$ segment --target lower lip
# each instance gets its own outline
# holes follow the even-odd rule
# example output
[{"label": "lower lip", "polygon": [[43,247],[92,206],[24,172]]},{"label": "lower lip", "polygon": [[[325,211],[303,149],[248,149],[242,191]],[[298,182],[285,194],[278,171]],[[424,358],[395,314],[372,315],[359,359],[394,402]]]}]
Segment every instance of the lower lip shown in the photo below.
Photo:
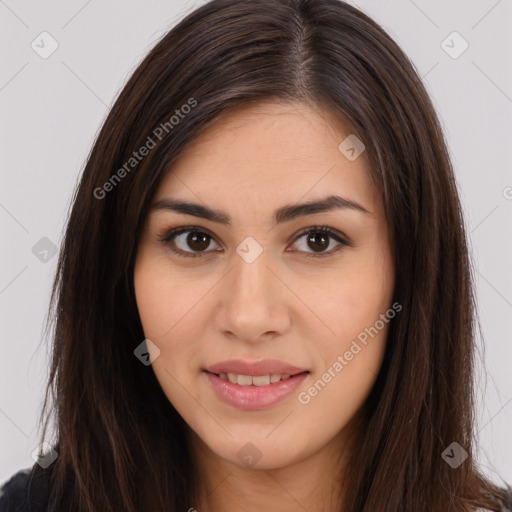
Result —
[{"label": "lower lip", "polygon": [[284,400],[293,393],[307,376],[308,372],[301,373],[281,381],[262,386],[242,386],[225,380],[210,372],[205,372],[213,388],[221,400],[230,405],[240,409],[249,410],[263,409],[274,405]]}]

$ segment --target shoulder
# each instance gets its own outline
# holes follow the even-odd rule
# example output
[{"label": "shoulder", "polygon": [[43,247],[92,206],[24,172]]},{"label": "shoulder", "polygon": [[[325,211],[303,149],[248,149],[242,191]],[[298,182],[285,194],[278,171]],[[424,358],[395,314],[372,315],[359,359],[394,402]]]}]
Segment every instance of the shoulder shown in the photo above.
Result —
[{"label": "shoulder", "polygon": [[0,512],[45,512],[47,507],[49,491],[50,490],[49,479],[50,470],[45,470],[36,463],[31,467],[19,471],[13,475],[6,481],[0,485]]}]

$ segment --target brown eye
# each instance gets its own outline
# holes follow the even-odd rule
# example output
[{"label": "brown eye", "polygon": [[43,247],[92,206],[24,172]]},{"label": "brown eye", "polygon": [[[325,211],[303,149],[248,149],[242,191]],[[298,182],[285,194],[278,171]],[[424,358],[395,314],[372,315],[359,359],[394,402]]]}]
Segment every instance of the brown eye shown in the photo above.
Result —
[{"label": "brown eye", "polygon": [[191,228],[180,228],[171,231],[160,240],[166,245],[170,245],[172,251],[182,256],[191,257],[201,256],[201,253],[212,251],[206,251],[213,240],[212,236],[202,230]]},{"label": "brown eye", "polygon": [[191,231],[186,238],[186,244],[191,248],[198,251],[203,251],[207,249],[210,243],[210,238],[207,234],[199,232],[195,232]]},{"label": "brown eye", "polygon": [[[322,256],[329,256],[338,251],[344,246],[349,246],[350,244],[340,236],[332,231],[334,230],[327,227],[315,227],[309,229],[301,234],[296,240],[300,240],[304,238],[306,243],[301,245],[305,248],[299,252],[309,253],[308,255],[313,257]],[[330,240],[335,240],[338,244],[338,249],[331,250],[327,252],[325,251],[332,245]],[[307,249],[310,249],[314,252],[309,252]]]},{"label": "brown eye", "polygon": [[[211,235],[202,229],[190,227],[175,228],[159,239],[164,245],[169,246],[172,251],[177,254],[184,257],[200,257],[208,254],[212,252],[218,252],[219,248],[211,250],[207,250],[214,239]],[[352,246],[352,244],[345,240],[330,228],[326,227],[315,227],[305,230],[296,240],[300,240],[304,238],[306,242],[303,249],[298,251],[305,253],[307,257],[325,257],[330,256],[342,249],[345,246]],[[327,250],[332,245],[331,240],[337,241],[338,248]]]},{"label": "brown eye", "polygon": [[323,251],[328,248],[329,244],[329,236],[322,233],[318,233],[308,236],[307,241],[309,247],[316,251],[318,247],[318,252]]},{"label": "brown eye", "polygon": [[196,256],[195,252],[199,253],[204,252],[207,250],[213,240],[211,236],[203,231],[192,230],[188,229],[176,234],[171,238],[176,252],[181,253],[185,253],[184,256]]}]

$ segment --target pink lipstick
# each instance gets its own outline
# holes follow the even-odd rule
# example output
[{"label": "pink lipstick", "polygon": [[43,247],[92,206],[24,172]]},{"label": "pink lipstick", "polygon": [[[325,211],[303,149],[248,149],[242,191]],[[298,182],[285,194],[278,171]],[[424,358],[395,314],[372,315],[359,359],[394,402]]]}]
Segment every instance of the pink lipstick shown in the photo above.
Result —
[{"label": "pink lipstick", "polygon": [[238,359],[226,361],[207,367],[204,371],[213,389],[222,401],[234,407],[245,410],[254,410],[267,408],[284,400],[294,392],[308,375],[309,371],[274,359],[269,359],[251,362]]}]

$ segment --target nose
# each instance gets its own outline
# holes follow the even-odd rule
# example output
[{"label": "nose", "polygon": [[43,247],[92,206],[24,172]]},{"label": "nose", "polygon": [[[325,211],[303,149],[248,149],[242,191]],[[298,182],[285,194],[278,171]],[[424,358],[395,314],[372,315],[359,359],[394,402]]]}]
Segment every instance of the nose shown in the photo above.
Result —
[{"label": "nose", "polygon": [[218,312],[216,319],[218,329],[226,336],[252,343],[282,335],[289,330],[291,323],[291,315],[289,303],[293,296],[272,264],[270,254],[264,251],[254,261],[246,260],[236,252],[233,257],[233,265],[229,274],[223,282],[222,287],[217,296],[219,297]]}]

